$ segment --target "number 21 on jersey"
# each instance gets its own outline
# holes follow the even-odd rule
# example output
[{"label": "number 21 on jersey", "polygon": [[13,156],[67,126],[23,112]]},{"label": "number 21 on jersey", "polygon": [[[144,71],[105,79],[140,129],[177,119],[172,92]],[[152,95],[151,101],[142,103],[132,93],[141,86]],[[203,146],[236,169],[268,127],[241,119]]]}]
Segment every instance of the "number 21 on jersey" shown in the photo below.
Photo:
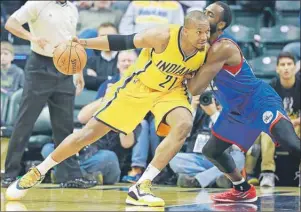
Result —
[{"label": "number 21 on jersey", "polygon": [[[178,78],[170,75],[167,75],[166,78],[167,79],[163,82],[159,84],[160,87],[165,88],[168,86],[169,86],[168,89],[169,90],[174,86]],[[170,84],[172,85],[169,85]]]}]

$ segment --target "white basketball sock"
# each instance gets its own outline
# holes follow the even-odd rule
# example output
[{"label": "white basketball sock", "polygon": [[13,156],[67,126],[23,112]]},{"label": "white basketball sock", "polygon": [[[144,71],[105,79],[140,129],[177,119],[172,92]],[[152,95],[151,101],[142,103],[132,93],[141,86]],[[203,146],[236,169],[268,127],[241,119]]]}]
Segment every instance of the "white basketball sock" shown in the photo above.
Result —
[{"label": "white basketball sock", "polygon": [[243,178],[239,181],[232,182],[234,186],[235,185],[238,185],[243,183],[244,181],[245,183],[245,179]]},{"label": "white basketball sock", "polygon": [[155,167],[150,164],[149,164],[147,168],[144,172],[140,179],[138,180],[137,184],[140,184],[142,181],[147,180],[153,181],[153,180],[161,171],[159,170]]},{"label": "white basketball sock", "polygon": [[52,159],[51,154],[43,161],[43,162],[36,167],[39,171],[42,174],[40,175],[45,175],[48,171],[49,170],[53,167],[57,165],[58,163]]}]

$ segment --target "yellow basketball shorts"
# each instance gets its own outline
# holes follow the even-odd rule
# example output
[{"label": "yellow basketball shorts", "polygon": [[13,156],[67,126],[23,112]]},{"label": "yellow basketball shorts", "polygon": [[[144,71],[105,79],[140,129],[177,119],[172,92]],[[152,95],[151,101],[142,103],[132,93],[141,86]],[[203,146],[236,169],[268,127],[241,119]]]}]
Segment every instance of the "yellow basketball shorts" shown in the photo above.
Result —
[{"label": "yellow basketball shorts", "polygon": [[160,136],[166,136],[169,132],[170,128],[167,124],[163,123],[165,116],[175,108],[182,107],[186,108],[191,112],[191,107],[185,87],[178,87],[166,92],[154,90],[146,86],[139,80],[137,76],[132,76],[125,79],[122,79],[110,87],[108,91],[104,97],[100,107],[94,116],[97,120],[107,125],[116,131],[125,134],[132,132],[143,119],[150,110],[154,114],[157,133]]}]

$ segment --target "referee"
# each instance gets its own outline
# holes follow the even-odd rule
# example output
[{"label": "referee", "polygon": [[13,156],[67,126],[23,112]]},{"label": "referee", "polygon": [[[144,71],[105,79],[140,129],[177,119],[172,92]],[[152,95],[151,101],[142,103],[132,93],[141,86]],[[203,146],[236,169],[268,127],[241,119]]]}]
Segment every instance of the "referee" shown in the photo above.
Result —
[{"label": "referee", "polygon": [[[25,68],[25,82],[19,111],[11,138],[9,144],[7,156],[5,164],[5,174],[2,180],[2,186],[6,187],[14,181],[20,173],[21,169],[21,159],[32,132],[33,126],[46,103],[48,104],[50,113],[53,135],[53,139],[56,146],[66,137],[73,132],[73,115],[75,91],[78,95],[82,90],[84,86],[84,82],[82,74],[78,74],[73,76],[67,76],[62,74],[56,70],[52,61],[54,47],[60,43],[69,40],[76,35],[76,27],[78,20],[78,13],[77,9],[71,2],[65,1],[28,1],[20,9],[13,13],[7,21],[5,28],[14,35],[23,39],[31,41],[31,54],[27,61]],[[80,170],[78,160],[74,157],[57,165],[56,178],[57,182],[61,183],[61,187],[68,187],[85,188],[95,186],[96,182],[84,179]],[[30,32],[26,30],[21,26],[26,23],[29,23]]]}]

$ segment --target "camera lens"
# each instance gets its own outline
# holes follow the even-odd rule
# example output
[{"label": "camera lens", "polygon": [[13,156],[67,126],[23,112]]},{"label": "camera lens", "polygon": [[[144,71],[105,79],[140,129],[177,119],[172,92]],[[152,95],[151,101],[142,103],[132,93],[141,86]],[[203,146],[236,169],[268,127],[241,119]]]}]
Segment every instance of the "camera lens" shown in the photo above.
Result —
[{"label": "camera lens", "polygon": [[212,93],[211,91],[207,91],[203,93],[200,97],[200,104],[202,104],[204,106],[210,105],[212,102]]}]

